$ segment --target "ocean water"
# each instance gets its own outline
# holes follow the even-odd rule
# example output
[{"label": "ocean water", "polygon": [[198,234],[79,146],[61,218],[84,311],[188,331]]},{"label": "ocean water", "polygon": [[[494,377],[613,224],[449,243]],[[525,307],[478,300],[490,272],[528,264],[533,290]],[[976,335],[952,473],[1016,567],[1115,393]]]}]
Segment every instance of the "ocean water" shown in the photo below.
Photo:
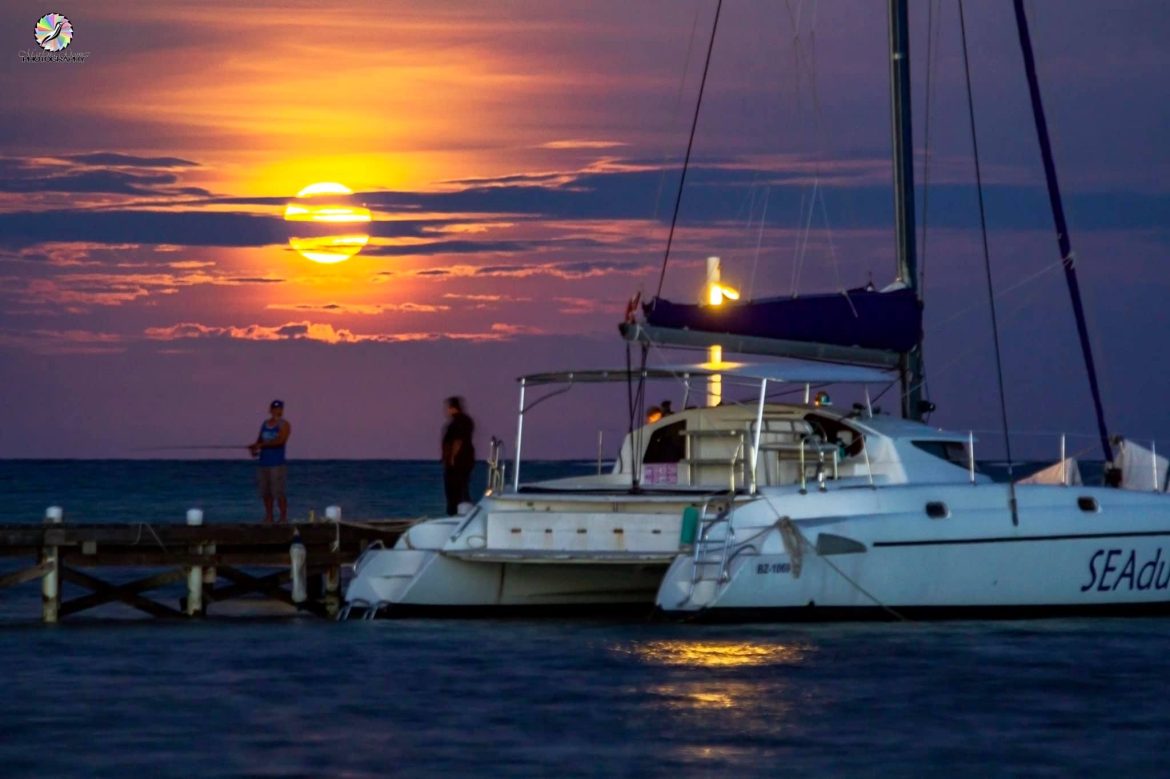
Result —
[{"label": "ocean water", "polygon": [[[415,620],[332,623],[305,617],[165,623],[116,612],[46,628],[35,621],[38,591],[34,583],[0,592],[0,777],[503,776],[1166,776],[1165,742],[1170,723],[1170,619],[883,624],[714,626],[621,620]],[[253,511],[250,472],[234,463],[0,463],[3,521],[38,521],[45,505],[59,501],[73,520],[167,521],[197,499],[212,518],[245,519]],[[290,474],[295,517],[337,501],[354,517],[426,514],[439,508],[437,469],[430,463],[304,462]],[[586,463],[541,464],[548,476],[593,467]]]}]

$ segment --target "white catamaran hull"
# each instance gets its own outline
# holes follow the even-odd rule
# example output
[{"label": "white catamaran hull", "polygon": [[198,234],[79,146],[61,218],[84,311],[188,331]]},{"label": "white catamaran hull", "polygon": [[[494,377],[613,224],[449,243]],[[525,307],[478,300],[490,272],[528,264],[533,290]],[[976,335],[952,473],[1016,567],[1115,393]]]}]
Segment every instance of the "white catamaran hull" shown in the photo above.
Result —
[{"label": "white catamaran hull", "polygon": [[375,609],[388,616],[425,612],[479,613],[486,616],[514,611],[572,610],[632,606],[649,613],[667,565],[560,565],[490,562],[470,562],[446,556],[438,551],[382,550],[365,557],[358,575],[347,592],[347,601],[358,608]]},{"label": "white catamaran hull", "polygon": [[392,549],[370,549],[355,563],[355,575],[345,595],[351,608],[390,616],[415,612],[496,614],[512,611],[569,611],[631,608],[649,614],[664,573],[679,549],[680,515],[686,502],[679,499],[648,499],[629,507],[629,497],[589,498],[577,501],[556,496],[531,500],[485,499],[469,517],[425,521],[410,528]]},{"label": "white catamaran hull", "polygon": [[[733,534],[728,544],[716,527],[694,553],[678,556],[664,579],[656,602],[665,613],[707,620],[805,620],[1048,616],[1082,614],[1170,612],[1170,498],[1163,494],[1107,489],[1017,486],[1019,525],[1012,524],[1006,484],[962,488],[904,487],[872,491],[870,510],[783,520],[775,509],[785,504],[795,510],[817,503],[837,503],[829,493],[757,501],[732,517]],[[928,502],[937,518],[925,513]]]}]

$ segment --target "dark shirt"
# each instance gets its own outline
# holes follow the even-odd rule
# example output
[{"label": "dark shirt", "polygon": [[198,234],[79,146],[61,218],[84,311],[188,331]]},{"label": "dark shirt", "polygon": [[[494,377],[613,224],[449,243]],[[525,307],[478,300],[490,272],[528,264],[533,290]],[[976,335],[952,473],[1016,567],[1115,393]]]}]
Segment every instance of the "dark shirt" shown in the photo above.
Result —
[{"label": "dark shirt", "polygon": [[462,442],[453,467],[460,468],[466,468],[472,466],[475,460],[475,454],[472,440],[474,432],[474,422],[469,416],[463,413],[456,413],[444,429],[442,444],[445,466],[449,461],[449,455],[456,441]]}]

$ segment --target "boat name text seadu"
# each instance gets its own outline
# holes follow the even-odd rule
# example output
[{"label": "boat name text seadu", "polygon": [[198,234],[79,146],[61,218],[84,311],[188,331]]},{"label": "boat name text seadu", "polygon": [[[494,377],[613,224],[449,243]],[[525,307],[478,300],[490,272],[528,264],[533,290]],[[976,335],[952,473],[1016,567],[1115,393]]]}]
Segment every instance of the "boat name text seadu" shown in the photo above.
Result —
[{"label": "boat name text seadu", "polygon": [[[1127,590],[1147,590],[1151,589],[1164,590],[1170,585],[1170,570],[1167,570],[1167,561],[1162,560],[1162,549],[1158,548],[1154,558],[1140,565],[1136,550],[1130,550],[1123,564],[1119,568],[1116,564],[1125,552],[1121,549],[1098,549],[1089,560],[1090,581],[1079,588],[1083,593],[1095,587],[1099,591],[1114,591],[1121,588],[1124,581]],[[1103,557],[1103,567],[1098,572],[1097,563]]]}]

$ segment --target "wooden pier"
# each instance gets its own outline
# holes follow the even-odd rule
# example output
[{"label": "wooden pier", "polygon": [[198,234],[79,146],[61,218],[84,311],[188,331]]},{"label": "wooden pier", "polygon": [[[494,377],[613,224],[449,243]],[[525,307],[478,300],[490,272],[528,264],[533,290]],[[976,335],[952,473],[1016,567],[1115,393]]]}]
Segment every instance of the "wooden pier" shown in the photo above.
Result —
[{"label": "wooden pier", "polygon": [[[372,543],[391,546],[412,520],[384,520],[356,523],[340,522],[340,511],[333,514],[336,521],[287,524],[202,524],[202,512],[189,511],[187,523],[66,524],[59,508],[49,508],[44,524],[0,524],[0,558],[23,558],[33,564],[16,569],[0,568],[0,595],[16,585],[41,581],[42,620],[49,624],[104,604],[121,603],[158,618],[192,618],[206,615],[210,605],[246,596],[261,596],[328,619],[336,615],[341,605],[341,567],[352,563]],[[95,575],[97,569],[152,569],[131,581],[114,584]],[[156,590],[185,582],[185,596],[169,603],[150,596]],[[89,592],[63,600],[62,585],[68,583]],[[293,545],[297,537],[304,551]]]}]

